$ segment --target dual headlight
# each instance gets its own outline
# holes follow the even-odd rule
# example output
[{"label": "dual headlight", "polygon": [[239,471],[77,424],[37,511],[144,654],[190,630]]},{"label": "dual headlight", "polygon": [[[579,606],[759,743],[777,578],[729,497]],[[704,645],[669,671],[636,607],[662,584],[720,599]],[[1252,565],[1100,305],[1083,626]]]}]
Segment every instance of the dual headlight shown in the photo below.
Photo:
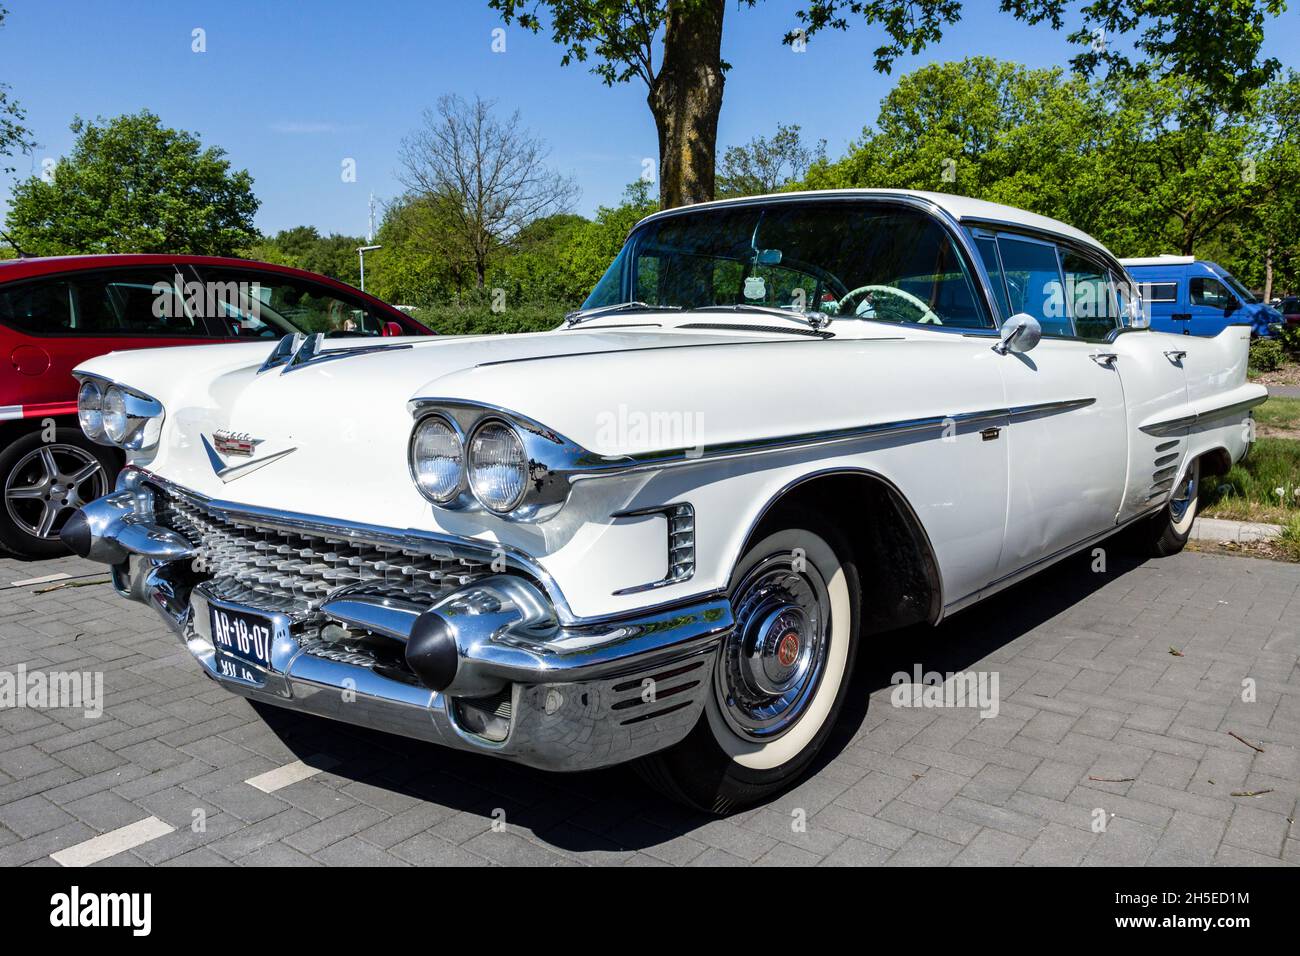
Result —
[{"label": "dual headlight", "polygon": [[79,423],[84,433],[94,441],[133,450],[148,448],[157,443],[161,429],[163,410],[161,404],[152,398],[119,385],[95,378],[84,378],[80,386],[77,403]]},{"label": "dual headlight", "polygon": [[457,425],[449,417],[434,413],[420,420],[413,434],[410,449],[410,462],[412,475],[422,495],[436,504],[447,506],[460,499],[467,491],[485,508],[497,514],[510,514],[522,505],[529,486],[529,459],[524,442],[516,428],[501,418],[488,418],[475,425],[467,440]]}]

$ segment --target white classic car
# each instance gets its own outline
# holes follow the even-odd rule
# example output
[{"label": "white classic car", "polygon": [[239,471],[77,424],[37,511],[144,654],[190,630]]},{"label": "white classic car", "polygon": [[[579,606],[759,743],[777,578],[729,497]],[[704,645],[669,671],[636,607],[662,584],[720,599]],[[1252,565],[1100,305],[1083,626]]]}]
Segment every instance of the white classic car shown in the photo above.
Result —
[{"label": "white classic car", "polygon": [[272,351],[255,344],[132,352],[98,357],[79,366],[81,425],[90,437],[126,448],[129,461],[115,492],[84,507],[62,533],[76,553],[111,564],[118,592],[156,608],[212,679],[249,698],[554,770],[587,769],[635,759],[651,781],[675,797],[718,813],[756,802],[799,776],[825,741],[846,694],[855,657],[879,630],[941,619],[1123,528],[1157,555],[1178,551],[1188,537],[1202,477],[1224,472],[1249,449],[1250,411],[1267,393],[1246,381],[1249,328],[1233,327],[1210,339],[1150,332],[1126,272],[1101,244],[1066,224],[1003,206],[940,194],[871,190],[780,195],[667,210],[641,222],[581,310],[546,334],[392,340],[362,347],[347,339],[287,338]]}]

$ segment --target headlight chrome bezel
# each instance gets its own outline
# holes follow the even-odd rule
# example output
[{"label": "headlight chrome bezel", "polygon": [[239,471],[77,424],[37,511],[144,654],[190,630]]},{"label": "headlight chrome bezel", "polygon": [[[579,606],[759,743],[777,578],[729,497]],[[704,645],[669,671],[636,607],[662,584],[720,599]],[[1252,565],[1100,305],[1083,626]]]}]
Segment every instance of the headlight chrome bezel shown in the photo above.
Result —
[{"label": "headlight chrome bezel", "polygon": [[[463,430],[453,417],[439,413],[432,413],[417,420],[411,433],[408,449],[408,467],[411,477],[422,497],[434,504],[443,507],[450,506],[465,494],[467,478],[467,444]],[[429,490],[421,479],[421,471],[417,461],[417,446],[422,432],[429,423],[436,423],[444,425],[451,430],[459,447],[460,457],[456,486],[447,494],[440,496]]]},{"label": "headlight chrome bezel", "polygon": [[102,416],[103,389],[96,379],[83,379],[79,385],[77,397],[77,413],[78,421],[83,433],[92,440],[98,442],[105,438]]},{"label": "headlight chrome bezel", "polygon": [[[477,501],[487,510],[498,515],[512,514],[523,504],[528,492],[530,471],[527,447],[517,428],[503,418],[491,416],[485,418],[476,425],[464,447],[464,467],[465,482]],[[512,442],[518,451],[520,473],[518,479],[519,489],[508,501],[492,503],[486,493],[474,479],[478,464],[475,460],[475,447],[489,429],[497,429],[504,433],[506,440]]]},{"label": "headlight chrome bezel", "polygon": [[[78,422],[86,436],[97,443],[130,451],[148,450],[156,446],[160,438],[165,413],[162,404],[147,394],[102,376],[77,372],[75,376],[80,382],[78,393]],[[116,439],[111,436],[104,410],[110,396],[120,396],[124,421],[120,436]],[[91,419],[91,428],[87,428],[86,419],[91,414],[98,414],[98,419]]]},{"label": "headlight chrome bezel", "polygon": [[[540,423],[512,411],[484,403],[455,399],[414,399],[407,406],[415,420],[408,445],[408,468],[420,494],[440,510],[483,514],[511,522],[542,522],[555,515],[568,499],[572,478],[596,465],[604,465],[582,447]],[[469,448],[479,429],[491,423],[498,423],[510,428],[522,447],[525,466],[524,489],[510,511],[497,511],[478,499],[469,482]],[[434,502],[420,488],[413,459],[415,438],[422,422],[432,415],[441,416],[452,424],[463,438],[463,473],[460,493],[445,503]]]}]

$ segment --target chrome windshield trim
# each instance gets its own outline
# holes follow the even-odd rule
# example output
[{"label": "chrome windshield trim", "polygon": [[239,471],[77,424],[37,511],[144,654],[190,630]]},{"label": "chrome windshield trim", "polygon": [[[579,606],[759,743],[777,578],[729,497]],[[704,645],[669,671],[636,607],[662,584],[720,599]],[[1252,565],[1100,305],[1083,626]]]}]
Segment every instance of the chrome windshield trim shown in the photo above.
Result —
[{"label": "chrome windshield trim", "polygon": [[1231,403],[1204,411],[1165,420],[1140,426],[1140,430],[1153,436],[1160,437],[1172,435],[1186,428],[1191,428],[1200,423],[1226,417],[1252,409],[1267,400],[1268,395]]}]

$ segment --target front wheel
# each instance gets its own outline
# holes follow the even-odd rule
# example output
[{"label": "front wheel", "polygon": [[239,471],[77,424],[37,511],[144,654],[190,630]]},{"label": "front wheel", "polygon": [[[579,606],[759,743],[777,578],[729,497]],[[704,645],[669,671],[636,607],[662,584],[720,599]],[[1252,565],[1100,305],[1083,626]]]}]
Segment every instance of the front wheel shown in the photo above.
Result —
[{"label": "front wheel", "polygon": [[736,567],[729,590],[736,626],[719,650],[703,717],[688,737],[674,748],[642,760],[637,767],[645,778],[670,797],[712,813],[726,814],[763,800],[799,778],[825,743],[845,698],[855,656],[860,616],[860,587],[849,549],[839,534],[815,516],[798,513],[749,548]]},{"label": "front wheel", "polygon": [[0,486],[3,490],[3,506],[0,510],[0,548],[28,558],[49,558],[68,554],[68,548],[59,540],[58,533],[71,515],[84,504],[107,493],[120,464],[112,450],[92,443],[77,429],[60,427],[55,430],[53,442],[46,442],[42,430],[27,432],[0,451]]},{"label": "front wheel", "polygon": [[1174,489],[1169,503],[1155,515],[1147,519],[1141,530],[1145,550],[1153,556],[1160,557],[1170,556],[1182,551],[1188,540],[1198,511],[1200,476],[1200,460],[1195,458],[1189,465]]}]

